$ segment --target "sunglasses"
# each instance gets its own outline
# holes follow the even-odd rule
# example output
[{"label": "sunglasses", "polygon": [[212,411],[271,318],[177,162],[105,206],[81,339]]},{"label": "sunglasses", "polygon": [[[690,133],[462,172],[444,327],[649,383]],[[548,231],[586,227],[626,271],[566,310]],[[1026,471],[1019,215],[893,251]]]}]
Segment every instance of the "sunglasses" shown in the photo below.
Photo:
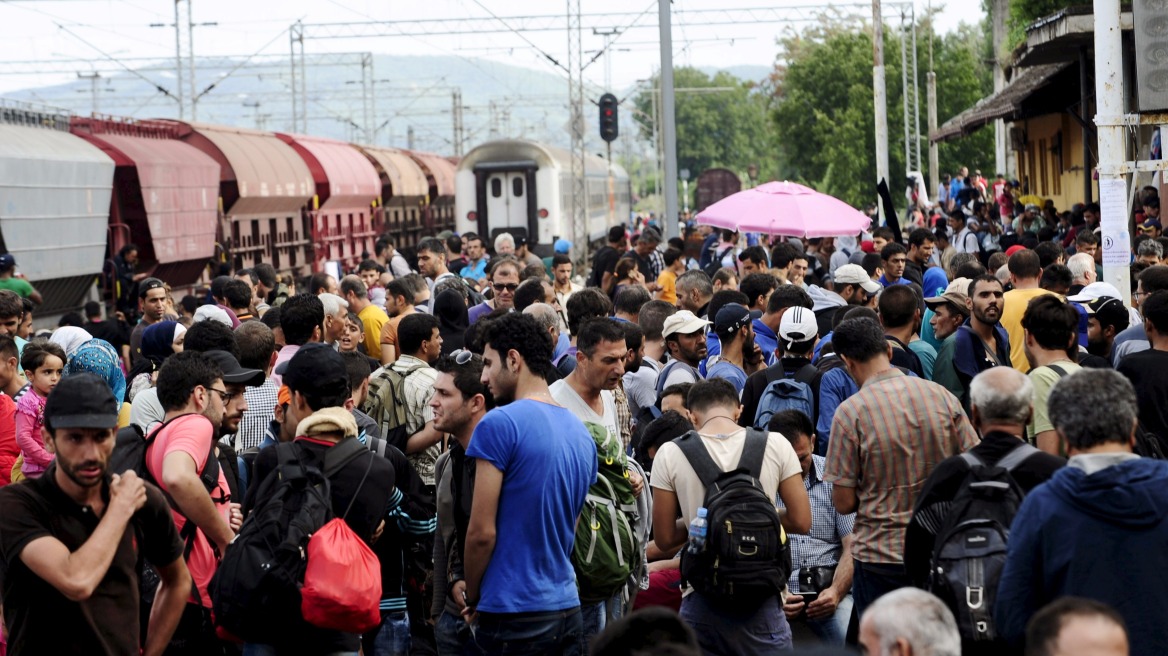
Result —
[{"label": "sunglasses", "polygon": [[495,291],[500,292],[505,290],[509,292],[514,292],[519,285],[516,283],[494,283],[492,286]]},{"label": "sunglasses", "polygon": [[449,356],[458,366],[463,366],[472,361],[476,354],[466,349],[459,349],[450,353]]}]

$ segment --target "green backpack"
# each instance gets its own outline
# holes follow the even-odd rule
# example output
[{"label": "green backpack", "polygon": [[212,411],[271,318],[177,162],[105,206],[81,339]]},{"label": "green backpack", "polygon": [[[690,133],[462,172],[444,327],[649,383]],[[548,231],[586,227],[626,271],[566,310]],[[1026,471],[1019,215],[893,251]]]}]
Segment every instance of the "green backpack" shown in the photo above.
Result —
[{"label": "green backpack", "polygon": [[640,549],[633,526],[636,514],[636,504],[628,473],[627,459],[619,437],[611,434],[606,427],[590,422],[584,422],[597,445],[598,467],[597,479],[590,487],[576,528],[572,558],[582,604],[595,603],[610,599],[626,585],[633,570],[640,559]]}]

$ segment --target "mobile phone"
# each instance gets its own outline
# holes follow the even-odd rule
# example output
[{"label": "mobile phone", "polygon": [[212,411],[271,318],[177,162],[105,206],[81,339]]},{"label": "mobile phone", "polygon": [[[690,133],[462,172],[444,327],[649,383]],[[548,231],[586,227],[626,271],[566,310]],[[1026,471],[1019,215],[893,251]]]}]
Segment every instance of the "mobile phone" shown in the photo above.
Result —
[{"label": "mobile phone", "polygon": [[805,604],[808,604],[814,601],[818,598],[819,594],[818,592],[802,592],[798,593],[802,598]]}]

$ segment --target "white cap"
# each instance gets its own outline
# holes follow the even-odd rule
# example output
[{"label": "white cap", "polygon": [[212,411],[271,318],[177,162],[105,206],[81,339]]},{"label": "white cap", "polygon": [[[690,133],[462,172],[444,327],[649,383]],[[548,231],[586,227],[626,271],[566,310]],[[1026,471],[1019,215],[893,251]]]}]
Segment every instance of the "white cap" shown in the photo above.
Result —
[{"label": "white cap", "polygon": [[805,342],[816,337],[818,332],[818,323],[813,311],[801,306],[795,306],[789,308],[784,312],[780,321],[779,334],[789,348],[793,343]]},{"label": "white cap", "polygon": [[208,304],[199,307],[194,314],[193,322],[197,323],[202,321],[211,320],[217,321],[225,325],[229,328],[232,328],[232,323],[226,311],[217,306]]},{"label": "white cap", "polygon": [[1101,281],[1092,283],[1086,286],[1077,294],[1073,296],[1067,297],[1068,301],[1079,303],[1087,302],[1102,297],[1122,298],[1122,296],[1117,288],[1110,283]]},{"label": "white cap", "polygon": [[835,285],[850,284],[856,284],[861,286],[867,293],[872,294],[879,293],[883,287],[877,282],[872,280],[863,267],[857,264],[846,264],[838,267],[832,277]]},{"label": "white cap", "polygon": [[691,311],[686,310],[682,310],[677,312],[665,319],[662,332],[663,338],[675,333],[688,334],[703,330],[711,323],[695,316]]}]

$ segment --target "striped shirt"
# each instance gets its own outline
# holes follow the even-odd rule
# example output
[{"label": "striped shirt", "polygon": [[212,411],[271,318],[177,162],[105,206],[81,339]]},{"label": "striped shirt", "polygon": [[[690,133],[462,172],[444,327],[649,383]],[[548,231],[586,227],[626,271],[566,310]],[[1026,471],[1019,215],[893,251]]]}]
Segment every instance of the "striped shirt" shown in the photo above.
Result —
[{"label": "striped shirt", "polygon": [[278,395],[279,387],[273,378],[267,378],[263,384],[257,387],[247,387],[244,392],[244,397],[247,403],[247,409],[244,413],[234,439],[234,447],[237,452],[259,445],[263,439],[270,424],[274,419],[274,409],[278,402]]},{"label": "striped shirt", "polygon": [[840,404],[833,419],[828,448],[824,480],[840,486],[857,488],[858,505],[855,522],[854,560],[870,564],[897,564],[903,562],[904,536],[917,497],[927,478],[940,462],[973,447],[979,441],[957,398],[937,384],[906,375],[893,368],[877,374],[867,381],[857,393]]},{"label": "striped shirt", "polygon": [[[823,480],[825,459],[817,455],[812,455],[813,465],[808,475],[802,478],[808,493],[812,515],[812,524],[808,534],[788,534],[791,553],[792,569],[787,586],[792,593],[802,593],[799,583],[799,569],[837,566],[843,550],[843,538],[852,534],[855,514],[841,514],[835,511],[831,494],[832,484]],[[775,501],[777,507],[784,508],[783,502],[779,499]]]}]

